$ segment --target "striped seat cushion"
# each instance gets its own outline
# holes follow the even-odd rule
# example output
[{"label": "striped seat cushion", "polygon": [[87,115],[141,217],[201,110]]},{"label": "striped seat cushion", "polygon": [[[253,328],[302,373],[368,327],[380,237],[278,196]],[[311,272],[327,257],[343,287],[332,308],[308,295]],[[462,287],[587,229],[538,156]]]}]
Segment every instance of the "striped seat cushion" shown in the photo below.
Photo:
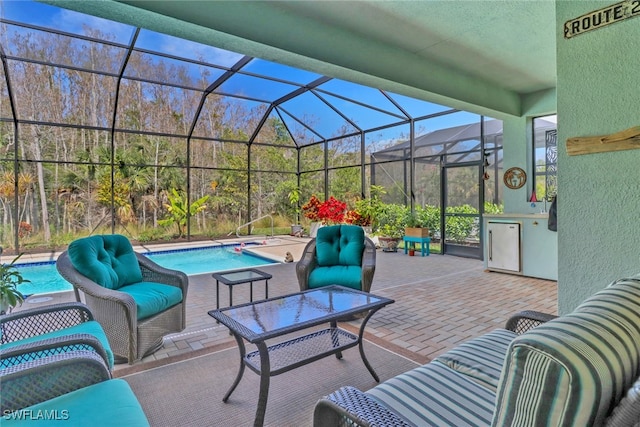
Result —
[{"label": "striped seat cushion", "polygon": [[451,369],[440,363],[429,363],[388,380],[365,393],[418,426],[490,426],[495,402],[495,393],[473,381],[464,375]]},{"label": "striped seat cushion", "polygon": [[452,349],[442,355],[437,357],[434,361],[442,363],[451,368],[470,377],[473,380],[495,392],[497,388],[506,354],[510,344],[518,335],[514,332],[503,329],[497,329],[493,331],[463,343]]},{"label": "striped seat cushion", "polygon": [[640,362],[640,282],[635,280],[622,280],[597,293],[582,304],[572,313],[550,321],[518,337],[512,342],[505,364],[503,376],[498,388],[496,403],[496,413],[493,420],[493,426],[525,425],[538,426],[553,425],[574,426],[601,425],[638,377]]}]

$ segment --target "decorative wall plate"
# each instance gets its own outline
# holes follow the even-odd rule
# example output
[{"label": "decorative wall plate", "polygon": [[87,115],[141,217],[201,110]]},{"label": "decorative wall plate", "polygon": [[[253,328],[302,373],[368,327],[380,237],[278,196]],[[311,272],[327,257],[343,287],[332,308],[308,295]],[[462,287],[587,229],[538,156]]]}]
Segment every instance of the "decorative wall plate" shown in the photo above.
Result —
[{"label": "decorative wall plate", "polygon": [[524,186],[526,182],[526,172],[522,169],[518,167],[512,167],[505,172],[503,177],[503,181],[506,186],[511,189],[518,189]]}]

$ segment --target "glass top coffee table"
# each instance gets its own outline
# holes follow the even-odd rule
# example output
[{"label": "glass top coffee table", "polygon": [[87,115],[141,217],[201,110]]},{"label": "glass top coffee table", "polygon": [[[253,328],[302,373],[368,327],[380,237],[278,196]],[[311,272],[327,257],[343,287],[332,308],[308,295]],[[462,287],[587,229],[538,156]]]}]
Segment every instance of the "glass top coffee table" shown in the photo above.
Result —
[{"label": "glass top coffee table", "polygon": [[[367,322],[377,310],[395,301],[393,300],[341,286],[333,285],[251,303],[209,311],[208,314],[229,328],[237,341],[241,359],[240,368],[236,378],[222,401],[226,402],[239,383],[244,373],[245,366],[260,375],[260,385],[258,405],[253,426],[262,426],[266,409],[270,378],[293,369],[334,354],[338,359],[342,358],[342,351],[355,346],[359,346],[360,355],[365,365],[375,380],[380,380],[366,358],[362,344],[362,339]],[[358,313],[367,313],[362,322],[357,336],[349,332],[337,327],[337,321]],[[328,327],[324,329],[315,328],[312,332],[275,344],[267,346],[266,341],[288,334],[315,327],[327,323]],[[258,350],[246,354],[244,340],[256,345]]]}]

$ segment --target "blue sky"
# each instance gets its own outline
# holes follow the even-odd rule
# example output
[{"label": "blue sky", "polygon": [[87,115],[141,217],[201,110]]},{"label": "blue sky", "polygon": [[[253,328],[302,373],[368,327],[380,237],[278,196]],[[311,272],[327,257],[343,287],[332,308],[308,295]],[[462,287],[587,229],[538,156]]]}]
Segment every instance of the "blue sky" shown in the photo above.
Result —
[{"label": "blue sky", "polygon": [[[0,0],[0,10],[4,19],[22,22],[76,34],[85,34],[85,28],[99,29],[103,33],[113,35],[115,43],[128,44],[135,29],[132,26],[32,1]],[[240,54],[142,29],[135,47],[197,60],[204,60],[228,68],[243,56]],[[247,76],[237,75],[221,88],[226,92],[245,95],[271,101],[294,90],[296,86],[281,84],[267,84],[262,80]],[[397,114],[401,114],[378,90],[349,82],[334,79],[320,87],[324,90],[360,101]],[[320,134],[329,138],[341,124],[346,123],[314,96],[299,98],[282,106],[295,115],[301,114],[305,108],[319,118]],[[321,94],[364,129],[396,122],[398,118],[345,101],[333,96]],[[317,79],[321,75],[266,61],[255,59],[245,67],[244,71],[266,75],[305,84]],[[446,110],[449,108],[396,94],[389,94],[414,117]],[[459,113],[438,121],[440,127],[446,122],[448,127],[478,121],[478,116],[470,113]],[[404,127],[377,133],[382,139],[395,139],[400,132],[407,133],[409,128]],[[417,132],[431,131],[429,124],[417,125]],[[203,67],[189,64],[190,72],[197,75]],[[210,69],[213,78],[222,71]]]}]

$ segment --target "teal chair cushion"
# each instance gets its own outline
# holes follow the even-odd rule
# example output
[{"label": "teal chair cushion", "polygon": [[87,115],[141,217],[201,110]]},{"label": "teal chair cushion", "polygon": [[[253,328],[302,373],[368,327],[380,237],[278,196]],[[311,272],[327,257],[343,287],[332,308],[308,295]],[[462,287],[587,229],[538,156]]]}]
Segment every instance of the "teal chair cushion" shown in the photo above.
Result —
[{"label": "teal chair cushion", "polygon": [[346,266],[336,265],[338,266],[324,267],[317,267],[316,269],[312,270],[309,276],[309,288],[315,288],[335,284],[359,290],[361,289],[361,279],[362,269],[358,266]]},{"label": "teal chair cushion", "polygon": [[[80,324],[59,330],[50,332],[1,345],[0,350],[7,350],[16,346],[35,342],[46,339],[55,338],[81,333],[93,335],[105,349],[108,359],[109,367],[113,369],[114,361],[114,356],[104,331],[100,324],[96,321],[88,321]],[[47,356],[48,354],[43,353],[41,357]],[[6,367],[3,362],[3,368]]]},{"label": "teal chair cushion", "polygon": [[[137,398],[126,381],[122,379],[114,379],[94,384],[57,397],[26,408],[17,412],[15,417],[9,414],[2,416],[2,426],[27,426],[31,425],[39,427],[54,425],[66,426],[137,427],[150,426],[146,416]],[[35,414],[55,414],[58,419],[37,418]],[[33,417],[24,417],[25,413],[33,414]],[[22,413],[21,419],[17,416]]]},{"label": "teal chair cushion", "polygon": [[69,245],[68,250],[69,257],[75,269],[101,286],[114,290],[126,285],[142,281],[142,274],[134,251],[128,239],[121,235],[98,235],[76,240]]},{"label": "teal chair cushion", "polygon": [[318,265],[324,267],[337,265],[346,266],[360,266],[362,261],[362,256],[364,248],[364,232],[362,227],[350,225],[337,225],[335,226],[323,227],[318,230],[316,241],[316,253]]},{"label": "teal chair cushion", "polygon": [[153,282],[141,282],[121,287],[119,291],[129,294],[135,301],[137,308],[137,320],[141,320],[161,312],[181,302],[183,298],[181,288]]}]

